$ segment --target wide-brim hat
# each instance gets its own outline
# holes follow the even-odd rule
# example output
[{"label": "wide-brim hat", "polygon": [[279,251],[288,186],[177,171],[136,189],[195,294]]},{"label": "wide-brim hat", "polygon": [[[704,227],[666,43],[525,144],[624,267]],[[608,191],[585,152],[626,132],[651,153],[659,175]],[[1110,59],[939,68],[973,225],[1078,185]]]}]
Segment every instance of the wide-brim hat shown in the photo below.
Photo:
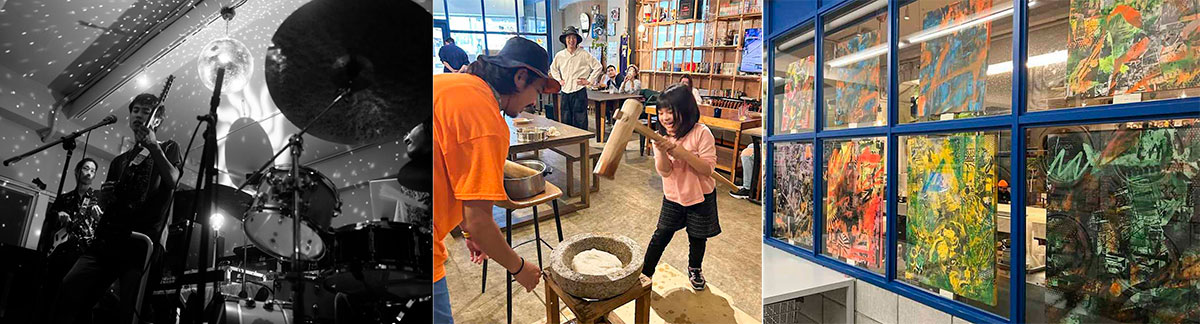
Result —
[{"label": "wide-brim hat", "polygon": [[559,82],[548,76],[549,66],[549,56],[547,51],[543,47],[528,39],[518,36],[509,39],[497,55],[488,56],[480,55],[478,59],[497,66],[509,68],[524,68],[528,69],[542,78],[546,79],[546,83],[541,92],[549,94],[559,92],[561,85]]},{"label": "wide-brim hat", "polygon": [[573,26],[567,26],[563,31],[559,38],[560,42],[564,45],[566,45],[565,40],[567,36],[573,35],[577,37],[579,42],[582,42],[582,37],[579,33],[577,28]]}]

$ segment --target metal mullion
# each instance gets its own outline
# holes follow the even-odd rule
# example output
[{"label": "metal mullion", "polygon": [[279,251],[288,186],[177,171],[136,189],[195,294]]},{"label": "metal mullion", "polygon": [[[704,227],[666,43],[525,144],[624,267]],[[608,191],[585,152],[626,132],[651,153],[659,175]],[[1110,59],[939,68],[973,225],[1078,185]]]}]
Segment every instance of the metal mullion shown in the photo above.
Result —
[{"label": "metal mullion", "polygon": [[894,281],[896,277],[897,263],[897,236],[895,232],[898,224],[897,206],[898,202],[896,190],[897,186],[897,177],[898,139],[893,130],[898,118],[898,102],[894,99],[899,97],[898,80],[898,58],[899,24],[897,18],[899,14],[899,7],[898,0],[890,0],[887,8],[888,24],[888,47],[887,56],[888,62],[887,94],[887,138],[885,143],[886,169],[886,210],[885,214],[886,226],[885,276],[888,281]]},{"label": "metal mullion", "polygon": [[[767,80],[772,82],[767,84],[767,98],[763,98],[766,102],[766,107],[763,117],[766,121],[764,127],[764,138],[760,143],[763,147],[758,148],[764,153],[762,162],[771,161],[768,163],[763,163],[764,178],[761,197],[763,204],[762,219],[764,220],[763,227],[764,238],[769,238],[773,236],[774,202],[774,196],[773,191],[769,194],[767,188],[774,188],[774,161],[773,156],[774,144],[767,139],[774,134],[774,120],[773,116],[776,108],[773,99],[776,91],[772,81],[775,72],[774,65],[775,47],[776,39],[768,41],[770,50],[767,51],[767,59],[771,67],[767,69]],[[766,20],[767,15],[763,15]],[[773,175],[768,177],[764,175]],[[763,24],[767,24],[765,20]]]},{"label": "metal mullion", "polygon": [[1022,124],[1027,126],[1060,124],[1065,122],[1070,123],[1105,123],[1117,121],[1170,116],[1195,116],[1200,113],[1200,97],[1188,97],[1175,99],[1106,105],[1099,107],[1081,107],[1033,112],[1028,112],[1019,117]]},{"label": "metal mullion", "polygon": [[868,127],[850,128],[824,131],[816,133],[816,138],[826,138],[830,139],[837,138],[864,137],[875,137],[886,136],[888,132],[888,128],[885,126],[874,126],[872,127]]},{"label": "metal mullion", "polygon": [[484,51],[483,55],[491,55],[490,48],[488,44],[487,21],[486,7],[484,1],[486,0],[479,0],[480,5],[481,17],[481,24],[482,22],[484,36],[483,40],[484,44]]},{"label": "metal mullion", "polygon": [[824,17],[818,13],[814,18],[814,52],[815,60],[814,99],[813,139],[812,143],[813,147],[813,201],[812,216],[813,239],[812,250],[809,255],[814,257],[823,251],[824,208],[823,193],[824,183],[823,158],[823,145],[821,140],[817,137],[823,129],[824,121],[824,98],[823,94],[824,84],[824,55],[823,50],[824,26]]},{"label": "metal mullion", "polygon": [[1026,137],[1020,121],[1025,112],[1028,80],[1026,64],[1027,60],[1028,30],[1027,26],[1028,16],[1028,8],[1025,0],[1013,0],[1013,62],[1012,110],[1011,133],[1010,176],[1012,180],[1010,208],[1010,241],[1012,245],[1010,252],[1010,286],[1009,323],[1024,323],[1026,306],[1025,231],[1026,219],[1025,194],[1025,172],[1026,167],[1025,150]]},{"label": "metal mullion", "polygon": [[916,123],[909,123],[896,125],[891,129],[892,133],[907,135],[938,133],[951,133],[975,131],[985,129],[1007,128],[1011,126],[1012,120],[1011,116],[1007,115],[995,116],[979,117],[964,119]]},{"label": "metal mullion", "polygon": [[811,139],[815,138],[815,133],[811,132],[803,132],[799,133],[794,133],[782,134],[773,136],[769,136],[770,141],[793,141],[805,139]]}]

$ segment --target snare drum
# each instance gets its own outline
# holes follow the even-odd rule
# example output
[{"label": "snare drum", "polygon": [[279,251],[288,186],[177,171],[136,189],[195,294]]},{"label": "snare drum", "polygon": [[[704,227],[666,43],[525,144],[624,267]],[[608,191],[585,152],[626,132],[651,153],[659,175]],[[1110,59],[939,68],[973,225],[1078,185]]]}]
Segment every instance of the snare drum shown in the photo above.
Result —
[{"label": "snare drum", "polygon": [[340,212],[341,202],[331,181],[319,172],[303,166],[299,171],[300,183],[301,209],[299,213],[292,212],[293,196],[288,189],[293,183],[289,166],[271,168],[259,186],[254,202],[243,221],[243,230],[250,241],[267,253],[279,258],[290,259],[293,255],[293,215],[299,214],[301,222],[300,237],[300,259],[305,261],[318,260],[325,254],[326,243],[320,234],[329,230],[332,217],[336,217]]},{"label": "snare drum", "polygon": [[412,224],[387,221],[372,221],[344,226],[335,232],[334,268],[325,275],[327,288],[354,296],[367,295],[377,297],[406,298],[429,295],[431,291],[431,281],[432,259],[429,254],[432,249],[432,236]]}]

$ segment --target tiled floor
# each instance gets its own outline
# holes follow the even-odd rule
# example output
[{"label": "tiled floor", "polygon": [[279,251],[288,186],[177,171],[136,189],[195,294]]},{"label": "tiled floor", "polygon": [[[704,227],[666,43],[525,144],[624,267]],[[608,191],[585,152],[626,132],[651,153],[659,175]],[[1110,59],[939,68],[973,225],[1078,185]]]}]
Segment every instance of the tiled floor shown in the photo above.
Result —
[{"label": "tiled floor", "polygon": [[[647,243],[656,225],[662,197],[661,180],[653,171],[653,160],[649,157],[638,157],[637,141],[633,141],[615,180],[602,180],[600,192],[593,193],[591,208],[562,217],[565,236],[589,232],[608,232],[626,235],[643,245]],[[761,321],[761,206],[728,197],[726,187],[718,186],[718,206],[723,233],[709,240],[704,265],[705,278],[731,296],[732,305]],[[457,323],[504,323],[506,315],[504,272],[501,267],[489,267],[487,291],[480,294],[481,267],[470,262],[463,239],[450,236],[445,241],[451,255],[446,265],[447,277],[454,317]],[[545,309],[542,287],[528,294],[514,284],[514,323],[531,323],[544,319]],[[687,235],[680,230],[666,250],[661,261],[679,269],[687,269]],[[564,159],[549,150],[542,152],[541,158],[558,171],[548,178],[559,187],[565,185]],[[556,242],[553,219],[542,219],[542,234],[553,246]],[[514,228],[513,241],[518,242],[531,238],[534,234],[532,226]],[[532,243],[519,248],[517,252],[531,261],[537,257]]]}]

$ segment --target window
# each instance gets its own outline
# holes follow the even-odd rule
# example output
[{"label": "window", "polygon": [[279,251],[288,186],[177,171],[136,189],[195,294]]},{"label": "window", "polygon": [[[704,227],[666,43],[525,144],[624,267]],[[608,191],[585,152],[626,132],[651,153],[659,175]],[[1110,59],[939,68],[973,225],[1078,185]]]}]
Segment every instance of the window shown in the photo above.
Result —
[{"label": "window", "polygon": [[886,61],[888,26],[886,15],[886,0],[876,0],[846,7],[839,13],[834,14],[825,27],[823,92],[825,115],[825,127],[829,129],[883,126],[888,122],[885,110],[887,75]]},{"label": "window", "polygon": [[524,33],[546,33],[546,22],[546,0],[517,0],[517,10],[520,15],[520,31]]},{"label": "window", "polygon": [[1027,131],[1027,163],[1030,170],[1029,231],[1033,233],[1027,254],[1035,265],[1045,265],[1044,275],[1033,283],[1040,289],[1027,291],[1028,310],[1025,319],[1031,322],[1185,322],[1200,315],[1200,298],[1196,298],[1200,278],[1200,235],[1200,209],[1196,205],[1200,197],[1200,176],[1194,168],[1200,161],[1200,119],[1174,119],[1108,124],[1037,128]]},{"label": "window", "polygon": [[1124,103],[1200,96],[1200,59],[1200,38],[1196,37],[1196,25],[1200,20],[1200,6],[1188,1],[1145,1],[1115,0],[1111,1],[1037,1],[1030,4],[1028,55],[1029,82],[1027,86],[1030,101],[1028,110],[1033,111]]},{"label": "window", "polygon": [[883,273],[885,269],[885,233],[886,225],[885,210],[886,172],[885,168],[886,144],[884,138],[845,139],[831,140],[823,144],[824,184],[824,254],[852,265]]},{"label": "window", "polygon": [[486,21],[487,30],[493,32],[497,31],[517,33],[516,1],[512,0],[483,0],[484,4],[484,9],[487,16]]},{"label": "window", "polygon": [[1012,1],[970,0],[958,0],[949,2],[938,0],[918,0],[901,8],[898,70],[900,94],[899,115],[901,123],[947,120],[980,116],[1008,114],[1011,110]]},{"label": "window", "polygon": [[774,77],[771,84],[774,90],[773,98],[775,110],[774,119],[774,133],[783,134],[809,131],[813,130],[815,114],[815,80],[816,76],[814,31],[813,26],[810,22],[782,39],[777,45],[774,60]]},{"label": "window", "polygon": [[1008,165],[1010,142],[1009,131],[985,131],[927,135],[900,136],[898,163],[898,219],[895,230],[897,239],[897,280],[1002,316],[1007,316],[1009,309],[1007,262],[996,249],[1010,232],[1007,220],[1001,227],[996,218],[1008,218]]},{"label": "window", "polygon": [[774,155],[775,185],[773,191],[775,206],[772,227],[772,236],[790,244],[795,245],[808,249],[812,249],[813,243],[813,159],[814,155],[812,142],[788,142],[786,143],[773,143],[774,149]]},{"label": "window", "polygon": [[547,41],[546,27],[549,19],[545,16],[546,0],[435,0],[436,4],[444,2],[447,9],[448,25],[452,36],[457,41],[457,45],[465,50],[472,62],[480,55],[496,55],[509,38],[520,36],[532,40],[547,49],[548,55],[552,54],[550,45]]},{"label": "window", "polygon": [[456,45],[463,49],[467,54],[469,61],[474,62],[479,55],[484,55],[486,54],[484,46],[484,38],[482,34],[466,33],[456,33],[452,32],[451,37],[456,40]]},{"label": "window", "polygon": [[[0,243],[15,246],[24,246],[26,236],[35,234],[23,232],[32,217],[31,210],[34,206],[34,196],[37,192],[33,189],[26,188],[16,182],[10,182],[6,179],[0,179],[4,185],[0,185],[0,210],[7,211],[0,214]],[[38,223],[31,227],[31,231],[39,231],[42,224]]]}]

